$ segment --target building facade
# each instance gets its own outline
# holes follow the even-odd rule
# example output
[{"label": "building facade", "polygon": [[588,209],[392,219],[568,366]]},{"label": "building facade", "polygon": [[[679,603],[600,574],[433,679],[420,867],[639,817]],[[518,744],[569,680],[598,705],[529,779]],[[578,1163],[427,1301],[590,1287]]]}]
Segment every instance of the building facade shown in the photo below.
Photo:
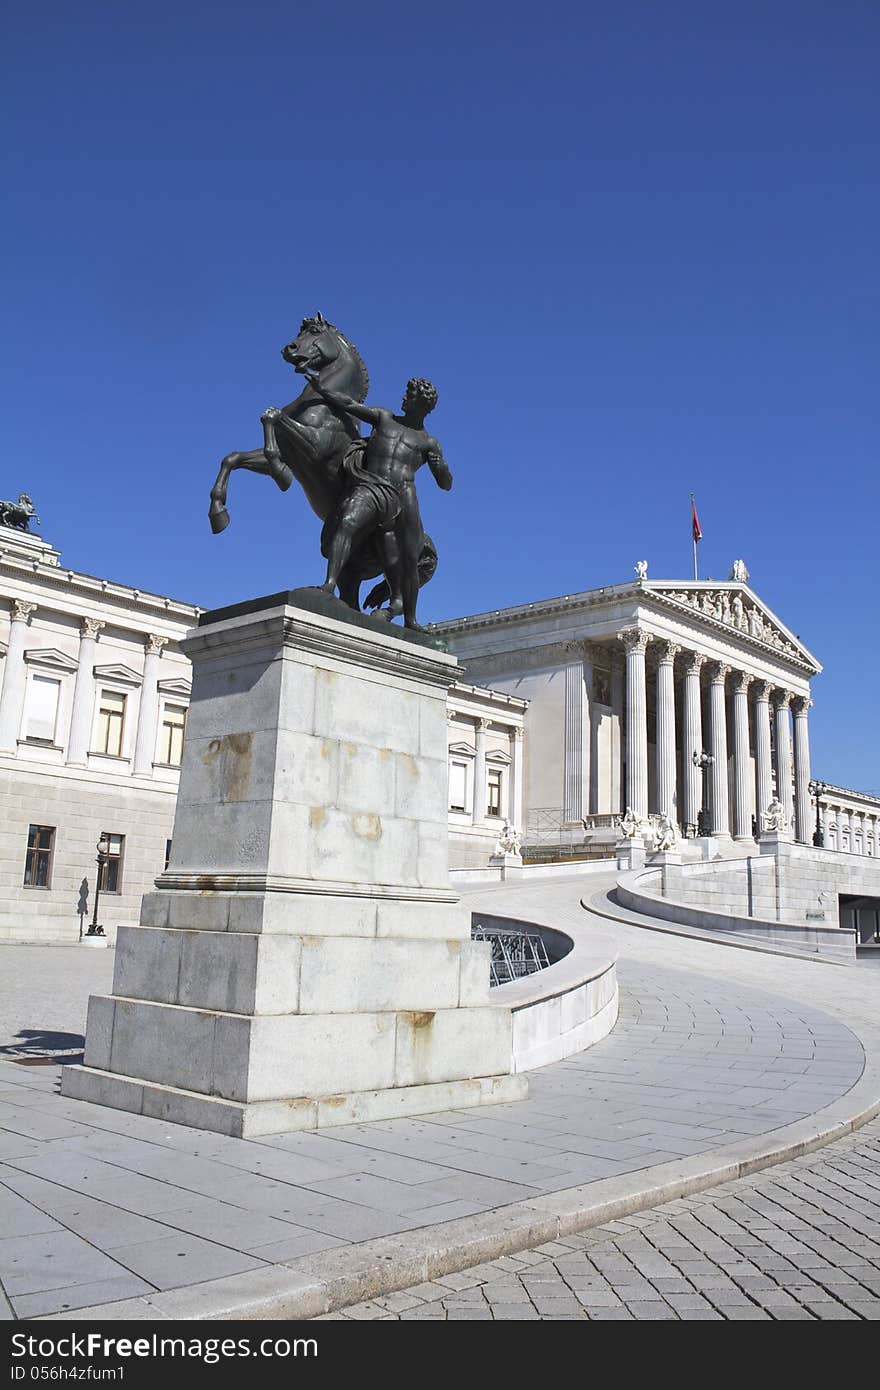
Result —
[{"label": "building facade", "polygon": [[[771,802],[777,799],[797,841],[812,843],[817,817],[810,782],[809,729],[810,681],[822,667],[744,582],[710,583],[638,581],[436,624],[464,667],[448,698],[449,824],[451,867],[486,866],[506,821],[522,834],[526,850],[607,853],[619,837],[619,818],[629,806],[637,818],[664,813],[687,834],[711,833],[735,852],[751,843]],[[118,923],[137,920],[140,902],[168,861],[190,686],[190,667],[178,644],[200,615],[198,607],[63,568],[59,553],[37,535],[0,528],[0,939],[74,943],[89,925],[94,903],[97,841],[109,836],[110,858],[101,872],[100,920],[112,938]],[[845,854],[880,856],[880,798],[822,784],[820,818],[825,848]]]},{"label": "building facade", "polygon": [[87,929],[93,912],[98,838],[109,837],[110,856],[102,871],[100,918],[112,935],[118,921],[137,921],[141,896],[165,866],[171,835],[190,685],[190,668],[177,643],[198,618],[199,608],[63,568],[57,551],[38,537],[4,527],[0,531],[0,795],[0,939],[70,942]]},{"label": "building facade", "polygon": [[[527,845],[553,835],[576,844],[585,835],[606,843],[618,838],[617,820],[629,807],[638,821],[654,814],[667,816],[687,837],[706,832],[731,845],[752,843],[775,799],[796,841],[812,844],[814,828],[809,742],[810,680],[822,670],[818,660],[744,582],[652,581],[642,576],[632,583],[560,597],[437,624],[471,679],[525,700],[524,835]],[[880,814],[880,801],[865,796],[862,810]],[[867,845],[867,828],[858,840],[854,829],[848,843]]]}]

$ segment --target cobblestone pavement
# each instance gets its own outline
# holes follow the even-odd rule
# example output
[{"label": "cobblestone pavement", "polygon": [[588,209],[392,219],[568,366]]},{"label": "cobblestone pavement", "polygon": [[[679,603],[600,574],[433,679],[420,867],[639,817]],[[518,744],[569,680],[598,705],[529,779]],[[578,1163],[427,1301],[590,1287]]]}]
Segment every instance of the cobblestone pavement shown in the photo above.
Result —
[{"label": "cobblestone pavement", "polygon": [[360,1304],[318,1319],[673,1320],[873,1320],[880,1318],[880,1120],[816,1153],[688,1198],[675,1201],[612,1224]]}]

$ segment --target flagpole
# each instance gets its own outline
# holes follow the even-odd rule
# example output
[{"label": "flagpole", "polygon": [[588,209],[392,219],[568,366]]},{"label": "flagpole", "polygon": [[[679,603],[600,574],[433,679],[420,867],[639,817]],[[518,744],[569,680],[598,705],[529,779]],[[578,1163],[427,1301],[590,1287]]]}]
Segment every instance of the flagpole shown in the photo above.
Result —
[{"label": "flagpole", "polygon": [[694,528],[693,521],[695,505],[695,493],[690,495],[692,505],[691,522],[693,550],[693,558],[694,580],[698,582],[698,565],[697,542],[696,536],[694,533]]}]

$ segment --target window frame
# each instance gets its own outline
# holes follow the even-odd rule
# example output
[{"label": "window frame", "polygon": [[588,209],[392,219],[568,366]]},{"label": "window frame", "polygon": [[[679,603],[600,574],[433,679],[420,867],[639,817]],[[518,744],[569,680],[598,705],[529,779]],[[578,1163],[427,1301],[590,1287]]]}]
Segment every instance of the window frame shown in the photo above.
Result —
[{"label": "window frame", "polygon": [[[113,896],[121,896],[123,889],[123,876],[125,852],[126,836],[115,832],[100,831],[99,842],[105,839],[111,843],[114,839],[120,842],[119,853],[114,855],[108,854],[101,867],[99,878],[99,888],[101,893]],[[111,865],[115,865],[115,887],[107,887],[110,874]]]},{"label": "window frame", "polygon": [[[181,768],[189,709],[189,704],[170,697],[162,699],[160,711],[158,736],[159,744],[157,751],[157,766],[177,769]],[[181,727],[180,752],[180,761],[174,762],[169,759],[172,752],[170,730]],[[181,710],[183,715],[182,725],[178,726],[165,723],[168,709]],[[170,731],[166,746],[166,730]],[[164,756],[167,752],[168,757]]]},{"label": "window frame", "polygon": [[[496,765],[487,767],[486,790],[486,816],[495,819],[503,819],[504,793],[504,777],[505,767]],[[497,787],[497,809],[493,809],[492,791]]]},{"label": "window frame", "polygon": [[[98,685],[93,741],[94,745],[90,751],[101,757],[122,758],[126,756],[124,752],[128,718],[128,706],[129,692],[110,685]],[[112,696],[121,699],[122,703],[119,733],[119,752],[112,752],[106,747],[100,747],[103,704],[106,696]],[[108,720],[108,734],[111,725]]]},{"label": "window frame", "polygon": [[[22,888],[51,892],[56,840],[57,827],[29,823]],[[41,855],[46,855],[46,883],[41,883],[33,881],[28,882],[28,874],[32,864],[39,864]],[[48,832],[50,838],[48,846],[31,845],[32,832]]]}]

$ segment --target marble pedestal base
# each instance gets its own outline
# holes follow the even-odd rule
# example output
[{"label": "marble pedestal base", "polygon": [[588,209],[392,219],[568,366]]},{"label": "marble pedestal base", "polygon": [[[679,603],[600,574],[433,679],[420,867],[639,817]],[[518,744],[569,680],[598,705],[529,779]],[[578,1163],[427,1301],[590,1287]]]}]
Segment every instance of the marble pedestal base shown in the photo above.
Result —
[{"label": "marble pedestal base", "polygon": [[183,645],[193,662],[193,688],[169,868],[143,901],[140,926],[119,928],[112,995],[90,999],[84,1067],[63,1070],[63,1094],[242,1137],[523,1098],[528,1082],[512,1073],[511,1011],[489,1001],[489,944],[470,941],[470,915],[449,885],[447,858],[446,693],[457,668],[454,659],[400,630],[354,617],[332,599],[299,591],[205,616]]},{"label": "marble pedestal base", "polygon": [[617,843],[615,851],[616,855],[616,865],[618,870],[625,871],[637,870],[645,867],[647,853],[645,843],[640,837],[625,839]]},{"label": "marble pedestal base", "polygon": [[524,863],[522,855],[509,852],[498,853],[489,856],[489,866],[496,868],[500,868],[502,880],[522,879]]}]

